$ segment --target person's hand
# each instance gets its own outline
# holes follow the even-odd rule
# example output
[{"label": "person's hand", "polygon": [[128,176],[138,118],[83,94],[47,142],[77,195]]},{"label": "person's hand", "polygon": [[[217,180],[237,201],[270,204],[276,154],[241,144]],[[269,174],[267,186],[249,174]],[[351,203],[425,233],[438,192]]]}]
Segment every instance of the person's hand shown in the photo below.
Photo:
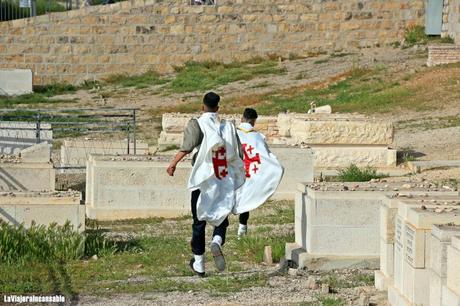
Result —
[{"label": "person's hand", "polygon": [[174,173],[176,169],[176,165],[174,164],[170,164],[167,169],[167,173],[171,176],[174,176]]}]

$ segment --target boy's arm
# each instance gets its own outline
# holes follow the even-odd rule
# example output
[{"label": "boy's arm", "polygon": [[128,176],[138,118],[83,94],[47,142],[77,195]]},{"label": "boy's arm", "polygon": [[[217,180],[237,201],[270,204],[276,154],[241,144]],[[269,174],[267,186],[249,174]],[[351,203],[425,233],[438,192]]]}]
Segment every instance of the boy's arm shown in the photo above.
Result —
[{"label": "boy's arm", "polygon": [[176,155],[172,162],[170,164],[167,169],[167,173],[171,176],[174,176],[174,173],[176,169],[177,164],[188,154],[189,154],[189,152],[181,151],[179,151]]},{"label": "boy's arm", "polygon": [[203,137],[197,120],[192,119],[189,122],[184,132],[183,144],[182,145],[179,152],[178,152],[173,160],[170,164],[167,169],[167,173],[171,176],[173,176],[176,169],[177,164],[188,154],[193,151],[193,149],[200,145]]}]

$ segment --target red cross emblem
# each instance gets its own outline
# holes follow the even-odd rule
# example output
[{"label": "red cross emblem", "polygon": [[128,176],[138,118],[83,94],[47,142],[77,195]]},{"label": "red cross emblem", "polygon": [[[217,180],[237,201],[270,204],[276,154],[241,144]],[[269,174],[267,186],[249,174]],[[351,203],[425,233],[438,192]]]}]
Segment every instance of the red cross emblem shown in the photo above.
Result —
[{"label": "red cross emblem", "polygon": [[[254,156],[250,157],[250,155],[253,155],[252,152],[255,148],[250,145],[246,144],[242,144],[244,157],[243,160],[246,172],[246,177],[249,178],[251,177],[251,173],[250,175],[251,170],[252,170],[255,175],[259,169],[256,164],[261,164],[259,153],[256,153]],[[251,169],[251,166],[254,162],[253,168]]]},{"label": "red cross emblem", "polygon": [[213,150],[213,154],[212,161],[215,175],[219,180],[226,177],[228,174],[227,167],[226,151],[225,147],[221,147],[214,151]]}]

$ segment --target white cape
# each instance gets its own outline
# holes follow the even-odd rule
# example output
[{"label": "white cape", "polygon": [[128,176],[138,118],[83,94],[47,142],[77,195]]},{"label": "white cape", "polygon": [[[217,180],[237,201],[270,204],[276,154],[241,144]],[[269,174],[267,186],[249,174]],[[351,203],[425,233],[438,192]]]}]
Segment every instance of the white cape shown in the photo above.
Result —
[{"label": "white cape", "polygon": [[230,122],[224,121],[219,121],[216,113],[204,113],[198,120],[199,125],[203,133],[204,137],[188,182],[188,189],[192,191],[198,189],[201,191],[197,204],[197,218],[202,221],[206,221],[215,226],[220,225],[231,212],[235,204],[235,190],[239,188],[244,183],[245,175],[242,161],[238,153],[238,144],[235,126]]},{"label": "white cape", "polygon": [[275,155],[270,152],[267,146],[263,135],[255,131],[251,125],[247,123],[242,123],[237,132],[243,147],[246,180],[243,186],[237,190],[236,203],[233,209],[233,214],[240,214],[254,209],[265,203],[268,198],[274,194],[282,178],[284,170]]}]

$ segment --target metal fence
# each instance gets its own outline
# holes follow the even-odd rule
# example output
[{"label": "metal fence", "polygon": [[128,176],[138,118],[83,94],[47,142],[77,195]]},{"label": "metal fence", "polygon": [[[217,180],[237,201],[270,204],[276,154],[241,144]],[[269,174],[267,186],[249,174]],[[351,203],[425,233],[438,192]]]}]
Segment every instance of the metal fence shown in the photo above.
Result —
[{"label": "metal fence", "polygon": [[3,21],[12,20],[16,19],[27,18],[31,16],[36,16],[36,0],[0,0],[0,22]]},{"label": "metal fence", "polygon": [[[2,154],[13,154],[36,143],[46,142],[58,145],[65,139],[76,139],[82,141],[91,141],[93,146],[94,142],[109,143],[116,143],[119,149],[122,142],[122,154],[137,154],[137,147],[136,130],[138,109],[107,109],[58,109],[35,110],[11,109],[0,109],[0,148]],[[72,168],[68,166],[62,166],[62,159],[55,161],[56,168]],[[89,145],[82,150],[86,150],[85,155],[90,154],[92,149]],[[113,151],[111,147],[106,147],[106,152]]]},{"label": "metal fence", "polygon": [[86,6],[109,4],[125,0],[0,0],[0,22],[3,21],[25,18],[41,15],[53,12],[60,12],[68,10],[77,9]]}]

